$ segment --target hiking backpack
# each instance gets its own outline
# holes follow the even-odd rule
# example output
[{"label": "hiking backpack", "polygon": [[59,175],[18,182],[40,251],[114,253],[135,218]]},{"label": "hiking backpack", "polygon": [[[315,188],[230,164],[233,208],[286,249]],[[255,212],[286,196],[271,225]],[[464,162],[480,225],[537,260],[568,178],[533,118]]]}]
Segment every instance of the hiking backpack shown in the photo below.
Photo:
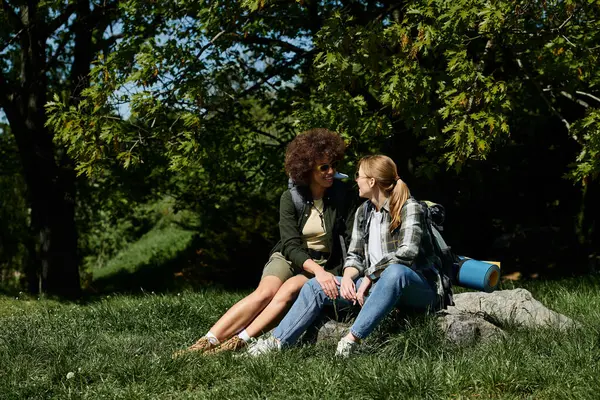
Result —
[{"label": "hiking backpack", "polygon": [[452,285],[455,280],[455,266],[459,261],[458,257],[452,252],[451,247],[447,245],[440,232],[443,232],[443,223],[445,219],[445,208],[440,204],[427,201],[419,201],[424,210],[426,223],[431,239],[434,250],[439,259],[441,265],[437,266],[441,278],[444,295],[443,295],[441,307],[445,309],[449,306],[454,306]]}]

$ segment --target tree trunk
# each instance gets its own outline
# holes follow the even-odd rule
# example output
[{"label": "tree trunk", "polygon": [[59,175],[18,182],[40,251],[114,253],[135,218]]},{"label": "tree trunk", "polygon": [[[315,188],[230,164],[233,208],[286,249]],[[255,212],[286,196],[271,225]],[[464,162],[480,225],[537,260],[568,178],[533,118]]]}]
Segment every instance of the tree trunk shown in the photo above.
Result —
[{"label": "tree trunk", "polygon": [[41,288],[43,292],[64,297],[75,297],[79,295],[80,289],[77,249],[77,233],[75,224],[74,203],[74,179],[67,174],[59,172],[54,178],[41,172],[27,179],[33,192],[37,192],[32,201],[32,225],[38,239],[38,254],[42,281]]},{"label": "tree trunk", "polygon": [[35,256],[30,262],[37,266],[27,268],[29,289],[35,289],[33,274],[41,276],[41,288],[43,292],[64,297],[76,297],[80,292],[77,247],[77,237],[74,214],[75,178],[72,169],[61,167],[54,147],[52,134],[44,127],[47,119],[44,107],[46,103],[48,86],[46,51],[47,28],[37,14],[37,1],[32,1],[20,6],[20,25],[25,32],[19,36],[20,46],[20,79],[9,85],[3,78],[1,82],[4,89],[11,89],[9,94],[3,93],[2,104],[18,146],[28,193],[28,198],[31,209],[31,226],[35,242]]},{"label": "tree trunk", "polygon": [[75,15],[72,27],[72,54],[63,51],[72,61],[68,82],[64,87],[70,94],[72,103],[76,104],[83,89],[88,86],[87,79],[93,57],[106,28],[113,20],[112,13],[117,10],[117,2],[102,2],[92,8],[89,0],[77,0],[65,7],[55,21],[49,21],[39,14],[40,0],[32,0],[25,2],[4,2],[4,10],[8,15],[11,28],[18,32],[17,37],[20,49],[19,76],[5,76],[0,70],[0,105],[6,114],[17,143],[23,167],[31,210],[31,225],[35,243],[35,256],[31,255],[26,271],[29,291],[36,292],[40,286],[36,281],[41,277],[41,288],[45,293],[67,297],[77,296],[80,292],[75,215],[75,175],[71,161],[54,147],[52,133],[44,126],[47,120],[44,108],[49,88],[47,71],[60,54],[55,54],[53,59],[48,59],[46,42],[50,34],[59,28]]},{"label": "tree trunk", "polygon": [[31,226],[36,242],[35,246],[36,254],[31,261],[36,267],[27,268],[29,289],[35,293],[37,285],[33,283],[37,276],[41,276],[41,288],[43,292],[64,297],[74,297],[80,294],[80,288],[77,249],[77,235],[74,210],[75,186],[74,171],[57,166],[55,152],[51,136],[41,122],[45,120],[45,112],[34,107],[36,95],[31,95],[31,101],[22,102],[29,105],[24,116],[20,111],[24,107],[5,109],[18,145],[31,207]]}]

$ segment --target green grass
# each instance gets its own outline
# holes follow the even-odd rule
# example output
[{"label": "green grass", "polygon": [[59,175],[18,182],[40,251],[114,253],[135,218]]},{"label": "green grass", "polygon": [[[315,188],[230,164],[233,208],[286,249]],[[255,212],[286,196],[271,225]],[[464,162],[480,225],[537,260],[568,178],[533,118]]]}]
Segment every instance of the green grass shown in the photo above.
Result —
[{"label": "green grass", "polygon": [[193,240],[194,232],[180,227],[174,224],[170,224],[164,227],[155,228],[144,235],[141,239],[122,250],[102,268],[95,268],[92,272],[92,284],[96,289],[109,290],[129,289],[142,287],[151,288],[165,287],[173,275],[173,267],[181,266],[184,262]]},{"label": "green grass", "polygon": [[600,391],[600,278],[588,278],[526,284],[536,298],[552,308],[582,322],[582,328],[568,332],[558,332],[550,330],[519,330],[509,326],[510,336],[500,343],[456,347],[444,341],[431,318],[413,318],[407,330],[388,320],[366,343],[362,352],[348,361],[333,358],[334,343],[310,345],[256,359],[236,358],[228,354],[212,357],[195,356],[172,360],[171,352],[191,343],[208,328],[224,311],[245,294],[211,290],[157,295],[152,293],[135,296],[106,296],[84,304],[63,303],[45,300],[0,297],[0,399],[98,398],[123,399],[190,399],[267,398],[271,399],[330,398],[370,399],[374,398],[555,399],[597,398]]}]

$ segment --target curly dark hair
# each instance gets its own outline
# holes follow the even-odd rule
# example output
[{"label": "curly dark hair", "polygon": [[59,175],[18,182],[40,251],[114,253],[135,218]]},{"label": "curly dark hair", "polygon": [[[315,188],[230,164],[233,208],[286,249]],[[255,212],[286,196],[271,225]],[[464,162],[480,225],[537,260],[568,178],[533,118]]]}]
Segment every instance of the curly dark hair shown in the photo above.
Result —
[{"label": "curly dark hair", "polygon": [[342,138],[336,133],[327,129],[321,128],[315,128],[301,133],[289,143],[286,150],[285,163],[285,169],[290,178],[298,185],[308,185],[310,182],[310,173],[317,164],[318,160],[325,158],[331,161],[342,160],[345,150],[345,144]]}]

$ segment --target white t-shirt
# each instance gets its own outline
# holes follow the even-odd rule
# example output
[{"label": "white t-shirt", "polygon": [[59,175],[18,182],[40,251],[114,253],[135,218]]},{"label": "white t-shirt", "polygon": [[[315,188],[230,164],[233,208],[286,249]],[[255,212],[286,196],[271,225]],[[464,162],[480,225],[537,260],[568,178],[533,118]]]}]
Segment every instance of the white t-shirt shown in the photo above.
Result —
[{"label": "white t-shirt", "polygon": [[380,210],[379,212],[373,209],[369,229],[369,235],[368,246],[370,265],[374,265],[378,262],[383,258],[383,253],[381,240],[381,223],[382,213]]}]

